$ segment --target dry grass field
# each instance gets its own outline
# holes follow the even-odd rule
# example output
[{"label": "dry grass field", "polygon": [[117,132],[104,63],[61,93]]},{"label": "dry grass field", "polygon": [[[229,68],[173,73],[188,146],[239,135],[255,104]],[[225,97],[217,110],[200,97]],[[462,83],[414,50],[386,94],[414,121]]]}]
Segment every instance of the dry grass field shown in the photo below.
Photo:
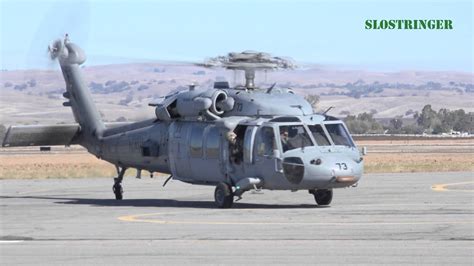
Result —
[{"label": "dry grass field", "polygon": [[48,154],[48,153],[5,155],[0,155],[0,179],[13,178],[35,179],[38,178],[65,178],[100,177],[111,177],[115,174],[115,170],[114,166],[104,161],[98,159],[91,155],[84,152],[80,153]]},{"label": "dry grass field", "polygon": [[[469,171],[474,172],[474,144],[472,139],[446,139],[444,140],[411,140],[407,141],[401,140],[361,141],[357,143],[359,147],[366,146],[369,152],[365,157],[365,173],[395,172],[428,172],[451,171]],[[0,179],[21,178],[30,179],[55,178],[113,177],[116,169],[110,164],[100,160],[76,147],[66,149],[53,147],[52,152],[39,152],[38,148],[6,149],[0,150]],[[128,175],[133,176],[137,173],[129,170]]]},{"label": "dry grass field", "polygon": [[373,153],[369,153],[365,158],[365,173],[386,173],[409,172],[433,172],[456,171],[469,171],[474,172],[474,154],[458,153]]},{"label": "dry grass field", "polygon": [[366,140],[357,142],[357,146],[366,146],[368,149],[368,153],[365,157],[365,171],[368,173],[395,172],[421,172],[464,171],[474,171],[474,140],[471,138],[447,138],[445,139],[390,140]]}]

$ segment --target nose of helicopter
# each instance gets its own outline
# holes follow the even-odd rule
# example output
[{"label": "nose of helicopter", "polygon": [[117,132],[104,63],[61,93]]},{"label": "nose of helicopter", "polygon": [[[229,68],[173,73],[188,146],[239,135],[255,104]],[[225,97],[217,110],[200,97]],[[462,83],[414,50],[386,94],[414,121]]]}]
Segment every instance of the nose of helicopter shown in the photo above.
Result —
[{"label": "nose of helicopter", "polygon": [[312,151],[301,151],[296,154],[294,153],[290,156],[285,157],[283,161],[283,171],[287,180],[291,183],[310,188],[333,188],[350,186],[358,182],[363,172],[363,162],[362,157],[355,153],[333,152],[322,153],[314,150]]}]

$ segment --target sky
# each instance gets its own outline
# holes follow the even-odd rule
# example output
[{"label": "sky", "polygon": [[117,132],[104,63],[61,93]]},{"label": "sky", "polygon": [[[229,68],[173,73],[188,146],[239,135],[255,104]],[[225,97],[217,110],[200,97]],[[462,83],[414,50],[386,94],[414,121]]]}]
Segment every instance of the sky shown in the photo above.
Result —
[{"label": "sky", "polygon": [[[473,72],[473,2],[451,0],[387,1],[363,0],[327,1],[276,0],[272,1],[242,0],[221,1],[213,0],[194,1],[188,0],[165,0],[161,1],[127,0],[118,1],[96,0],[83,1],[23,0],[0,0],[1,18],[1,69],[21,69],[48,68],[52,64],[47,57],[47,46],[54,40],[68,33],[71,39],[85,50],[88,57],[87,65],[165,60],[200,61],[207,57],[227,54],[232,51],[254,50],[268,52],[274,55],[291,57],[299,62],[372,70],[398,71],[403,70],[447,70]],[[449,19],[453,21],[454,30],[366,30],[364,24],[366,19]]]}]

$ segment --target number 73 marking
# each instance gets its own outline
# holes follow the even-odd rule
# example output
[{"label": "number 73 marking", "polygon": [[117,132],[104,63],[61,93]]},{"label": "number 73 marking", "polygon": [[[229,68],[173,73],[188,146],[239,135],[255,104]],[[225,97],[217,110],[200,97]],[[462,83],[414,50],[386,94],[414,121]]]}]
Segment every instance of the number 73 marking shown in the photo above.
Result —
[{"label": "number 73 marking", "polygon": [[346,164],[347,163],[336,163],[336,164],[339,168],[339,170],[347,170],[348,168]]}]

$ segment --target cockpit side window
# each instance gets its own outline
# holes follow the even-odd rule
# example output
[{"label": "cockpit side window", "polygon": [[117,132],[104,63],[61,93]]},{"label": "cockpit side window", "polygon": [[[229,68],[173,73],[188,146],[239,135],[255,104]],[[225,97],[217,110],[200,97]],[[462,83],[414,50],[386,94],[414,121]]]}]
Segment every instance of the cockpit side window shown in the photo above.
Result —
[{"label": "cockpit side window", "polygon": [[318,146],[330,146],[331,144],[323,129],[321,125],[309,125],[309,128]]},{"label": "cockpit side window", "polygon": [[313,145],[311,140],[308,134],[303,125],[288,125],[286,126],[280,126],[280,139],[284,153],[289,150],[310,146]]},{"label": "cockpit side window", "polygon": [[354,144],[351,139],[348,133],[342,124],[325,124],[325,126],[327,130],[335,145],[341,145],[345,146],[354,147]]},{"label": "cockpit side window", "polygon": [[257,154],[260,156],[266,155],[269,156],[273,155],[273,151],[278,148],[276,146],[275,136],[273,128],[269,127],[262,127],[260,131],[258,142]]}]

